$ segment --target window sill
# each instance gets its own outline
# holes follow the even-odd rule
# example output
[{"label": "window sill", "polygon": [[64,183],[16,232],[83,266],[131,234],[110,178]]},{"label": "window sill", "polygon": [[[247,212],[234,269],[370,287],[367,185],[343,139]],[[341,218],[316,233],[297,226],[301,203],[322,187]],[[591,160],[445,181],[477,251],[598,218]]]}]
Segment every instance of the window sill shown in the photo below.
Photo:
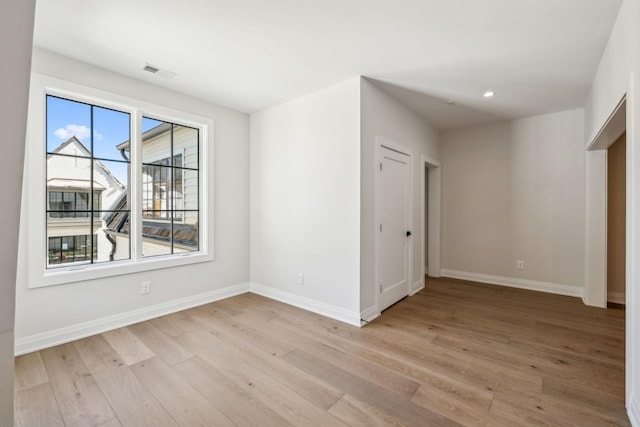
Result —
[{"label": "window sill", "polygon": [[66,267],[58,267],[46,271],[39,280],[30,280],[29,288],[36,288],[57,285],[68,284],[78,282],[105,278],[128,274],[183,266],[200,263],[214,261],[213,255],[200,252],[186,252],[179,255],[157,256],[139,261],[127,260],[110,262],[103,264],[92,264],[78,265]]}]

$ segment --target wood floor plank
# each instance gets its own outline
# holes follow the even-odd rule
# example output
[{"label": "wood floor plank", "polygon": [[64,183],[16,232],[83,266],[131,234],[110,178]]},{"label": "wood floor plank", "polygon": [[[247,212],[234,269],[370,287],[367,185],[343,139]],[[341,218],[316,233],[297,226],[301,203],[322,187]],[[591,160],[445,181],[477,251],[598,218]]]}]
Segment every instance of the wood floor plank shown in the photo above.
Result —
[{"label": "wood floor plank", "polygon": [[61,427],[65,426],[57,403],[49,383],[45,383],[28,388],[16,391],[15,396],[15,427],[32,427],[36,426]]},{"label": "wood floor plank", "polygon": [[133,333],[154,353],[170,365],[174,365],[178,363],[193,357],[193,355],[177,343],[170,337],[162,332],[150,322],[144,322],[127,327]]},{"label": "wood floor plank", "polygon": [[594,417],[602,416],[606,419],[615,420],[621,426],[630,426],[625,408],[619,404],[624,399],[624,395],[614,398],[606,392],[602,392],[601,387],[586,387],[557,378],[550,377],[544,379],[543,390],[544,395],[556,400],[567,402],[574,406],[589,408],[594,411]]},{"label": "wood floor plank", "polygon": [[155,326],[159,329],[163,331],[163,333],[173,338],[181,335],[187,332],[181,325],[181,320],[188,316],[188,311],[182,311],[152,319],[148,322]]},{"label": "wood floor plank", "polygon": [[437,413],[449,419],[454,420],[464,426],[473,427],[511,427],[513,422],[489,415],[489,411],[493,398],[492,394],[488,399],[486,393],[478,394],[470,394],[465,391],[455,390],[449,390],[445,391],[441,388],[422,386],[414,395],[411,400],[415,403],[421,406]]},{"label": "wood floor plank", "polygon": [[321,340],[325,344],[338,348],[347,353],[356,355],[377,365],[382,369],[389,369],[423,384],[439,390],[444,393],[451,395],[455,400],[467,400],[471,402],[483,399],[488,402],[492,399],[493,393],[485,383],[475,381],[468,378],[455,379],[445,373],[430,369],[426,366],[407,361],[401,357],[375,351],[365,346],[358,345],[346,339],[320,328],[314,330],[309,323],[301,326],[295,325],[295,321],[288,320],[276,321],[281,329],[290,327],[302,334],[306,333]]},{"label": "wood floor plank", "polygon": [[147,427],[174,426],[178,425],[172,417],[130,370],[127,366],[98,372],[95,376],[98,383],[121,423],[125,427]]},{"label": "wood floor plank", "polygon": [[114,413],[91,373],[84,363],[73,344],[66,344],[41,351],[44,365],[50,379],[51,386],[57,401],[66,426],[97,426],[115,417]]},{"label": "wood floor plank", "polygon": [[355,343],[348,339],[331,333],[323,328],[313,329],[312,323],[296,324],[296,320],[289,318],[274,320],[282,330],[289,327],[301,334],[306,334],[317,339],[324,344],[341,350],[346,353],[357,356],[362,359],[367,360],[379,366],[422,384],[427,384],[455,395],[459,399],[465,396],[486,392],[485,384],[471,385],[466,382],[454,379],[447,375],[431,370],[426,366],[407,361],[402,358],[382,353]]},{"label": "wood floor plank", "polygon": [[113,418],[113,419],[108,421],[105,423],[100,425],[99,427],[122,427],[122,425],[117,418]]},{"label": "wood floor plank", "polygon": [[[410,398],[419,387],[419,383],[366,360],[339,350],[332,346],[306,336],[284,328],[273,328],[273,324],[266,322],[259,324],[251,322],[250,324],[271,340],[275,340],[288,342],[294,348],[301,349],[347,371],[365,378],[374,383]],[[238,315],[234,319],[240,322],[247,318],[243,315]]]},{"label": "wood floor plank", "polygon": [[177,426],[176,422],[158,401],[133,373],[102,335],[81,340],[73,343],[92,374],[121,424],[125,427],[132,426],[132,427]]},{"label": "wood floor plank", "polygon": [[[265,371],[260,369],[251,358],[247,359],[240,352],[226,348],[224,341],[211,334],[190,335],[184,336],[184,341],[188,348],[212,366],[224,366],[224,375],[231,379],[239,387],[292,424],[321,427],[327,425],[341,426],[341,422],[326,411],[342,395],[332,396],[329,404],[325,403],[325,399],[317,399],[325,394],[311,393],[300,386],[298,382],[291,382],[287,377],[273,374],[272,370]],[[314,383],[310,385],[317,387]]]},{"label": "wood floor plank", "polygon": [[255,347],[260,349],[267,354],[274,355],[285,354],[296,347],[281,340],[275,340],[266,338],[261,332],[252,327],[237,321],[235,317],[224,316],[220,316],[218,312],[213,312],[202,307],[193,310],[193,316],[205,321],[212,327],[228,335],[231,335],[250,343]]},{"label": "wood floor plank", "polygon": [[133,365],[147,359],[154,357],[156,354],[148,347],[134,334],[127,328],[120,328],[102,334],[103,336],[117,352],[122,360],[129,366]]},{"label": "wood floor plank", "polygon": [[[302,372],[270,353],[265,357],[264,351],[255,347],[250,341],[214,328],[208,328],[207,334],[197,336],[192,333],[184,335],[176,339],[188,349],[204,358],[213,355],[213,351],[222,348],[232,356],[249,364],[267,373],[304,397],[317,406],[325,410],[331,407],[344,393],[328,384],[324,380]],[[210,326],[210,324],[195,320],[194,328],[197,324]],[[203,344],[209,342],[209,350],[202,348]]]},{"label": "wood floor plank", "polygon": [[277,414],[270,408],[264,405],[250,394],[246,392],[231,380],[221,373],[222,372],[196,356],[174,366],[175,371],[180,375],[239,427],[252,427],[258,425],[266,427],[283,427],[294,426]]},{"label": "wood floor plank", "polygon": [[512,408],[518,408],[518,411],[526,416],[538,417],[549,423],[553,422],[562,425],[591,426],[624,426],[629,424],[620,424],[616,417],[612,417],[607,414],[597,412],[583,405],[575,405],[563,398],[559,399],[550,397],[545,395],[530,395],[522,392],[522,394],[496,395],[492,404],[492,411],[508,406]]},{"label": "wood floor plank", "polygon": [[343,390],[357,399],[378,408],[387,415],[399,420],[403,425],[456,426],[460,424],[436,413],[413,403],[394,393],[377,386],[361,378],[333,366],[315,357],[298,350],[286,354],[283,358],[300,369],[315,376],[324,378],[336,387]]},{"label": "wood floor plank", "polygon": [[[348,341],[372,350],[376,353],[400,360],[404,363],[409,363],[419,366],[428,366],[430,370],[440,372],[454,379],[498,390],[515,390],[524,389],[534,392],[541,392],[542,386],[542,377],[525,371],[510,369],[506,367],[486,362],[460,352],[443,351],[437,347],[427,342],[418,347],[410,347],[404,346],[368,335],[363,336],[358,329],[344,325],[329,327],[328,332],[341,337]],[[286,321],[295,321],[293,319],[286,317]],[[311,323],[304,326],[314,328]],[[273,322],[282,322],[279,318]]]},{"label": "wood floor plank", "polygon": [[[590,368],[596,370],[602,375],[597,375],[597,381],[592,377],[583,375],[584,366],[572,363],[571,361],[562,359],[543,353],[536,354],[535,362],[531,358],[531,354],[517,349],[507,344],[495,343],[490,346],[449,337],[437,337],[432,343],[452,350],[457,350],[490,362],[516,369],[521,368],[539,375],[543,378],[559,378],[588,387],[601,387],[605,384],[607,388],[618,389],[624,385],[624,375],[618,370],[613,370],[606,368],[602,368],[592,363]],[[529,359],[529,363],[522,362]]]},{"label": "wood floor plank", "polygon": [[40,352],[35,352],[20,356],[15,358],[14,373],[14,390],[21,390],[45,383],[49,381],[47,373],[42,360]]},{"label": "wood floor plank", "polygon": [[562,346],[574,352],[584,354],[599,360],[603,360],[615,362],[620,362],[624,361],[625,353],[619,349],[624,348],[624,339],[618,339],[594,333],[583,332],[570,328],[552,324],[544,321],[540,321],[536,323],[536,336],[535,341],[541,343],[558,347]]},{"label": "wood floor plank", "polygon": [[345,395],[330,408],[329,412],[350,426],[365,427],[402,427],[403,425],[398,421],[380,411],[376,408],[360,401],[347,394]]},{"label": "wood floor plank", "polygon": [[231,427],[235,424],[230,420],[201,395],[195,389],[176,373],[167,364],[157,357],[153,357],[130,367],[133,372],[177,422],[181,426],[204,426],[213,425],[223,427]]}]

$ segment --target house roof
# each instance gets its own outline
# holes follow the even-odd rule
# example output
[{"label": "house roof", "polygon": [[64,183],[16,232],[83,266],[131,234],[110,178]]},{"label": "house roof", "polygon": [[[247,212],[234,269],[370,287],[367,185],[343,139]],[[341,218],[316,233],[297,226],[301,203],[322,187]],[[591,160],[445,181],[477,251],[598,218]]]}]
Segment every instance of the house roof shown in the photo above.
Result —
[{"label": "house roof", "polygon": [[[142,134],[142,139],[143,143],[155,137],[167,132],[171,129],[171,123],[163,123],[159,125],[148,130]],[[117,145],[116,148],[119,150],[128,150],[130,143],[130,139]]]},{"label": "house roof", "polygon": [[[75,136],[73,136],[58,146],[52,151],[47,154],[47,160],[51,159],[51,154],[59,154],[67,147],[72,144],[82,152],[81,157],[91,157],[91,151]],[[114,184],[122,189],[126,188],[126,186],[120,182],[116,176],[99,160],[95,160],[96,167],[105,173],[110,179],[114,181]],[[54,181],[59,184],[67,178],[53,177],[46,182]],[[79,183],[81,180],[75,180]],[[104,190],[106,188],[101,186]],[[96,184],[94,180],[94,186]]]},{"label": "house roof", "polygon": [[[67,179],[57,178],[47,179],[47,188],[52,189],[76,189],[89,190],[92,188],[90,180]],[[95,181],[93,181],[93,190],[98,191],[102,191],[107,188]]]},{"label": "house roof", "polygon": [[[126,194],[123,194],[115,205],[114,210],[118,211],[111,212],[104,217],[106,225],[105,232],[115,234],[123,234],[128,235],[130,232],[130,217]],[[163,222],[148,220],[143,220],[142,231],[143,238],[150,239],[167,244],[170,242],[171,234],[171,224],[167,222]],[[197,248],[199,232],[197,225],[173,223],[174,243],[189,248]]]}]

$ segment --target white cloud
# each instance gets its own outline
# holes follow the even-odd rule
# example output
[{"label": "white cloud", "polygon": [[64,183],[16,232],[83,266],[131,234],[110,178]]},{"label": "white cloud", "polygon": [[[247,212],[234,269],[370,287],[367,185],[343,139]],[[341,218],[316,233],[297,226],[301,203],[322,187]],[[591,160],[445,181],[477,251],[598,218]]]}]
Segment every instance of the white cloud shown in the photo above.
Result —
[{"label": "white cloud", "polygon": [[63,128],[57,129],[54,133],[57,137],[63,140],[67,140],[73,136],[82,141],[90,136],[91,132],[90,128],[83,125],[69,124]]},{"label": "white cloud", "polygon": [[104,136],[100,133],[94,130],[94,139],[98,141],[104,140]]}]

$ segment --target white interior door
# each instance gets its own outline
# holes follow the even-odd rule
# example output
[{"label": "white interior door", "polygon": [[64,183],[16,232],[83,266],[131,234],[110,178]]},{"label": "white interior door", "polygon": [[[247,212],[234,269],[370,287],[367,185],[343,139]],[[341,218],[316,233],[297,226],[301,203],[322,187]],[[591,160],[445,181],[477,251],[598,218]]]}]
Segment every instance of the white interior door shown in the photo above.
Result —
[{"label": "white interior door", "polygon": [[378,260],[377,258],[379,290],[378,309],[383,310],[408,295],[409,265],[409,244],[411,237],[409,227],[409,202],[410,156],[385,148],[381,147],[378,187],[377,204],[379,227]]}]

